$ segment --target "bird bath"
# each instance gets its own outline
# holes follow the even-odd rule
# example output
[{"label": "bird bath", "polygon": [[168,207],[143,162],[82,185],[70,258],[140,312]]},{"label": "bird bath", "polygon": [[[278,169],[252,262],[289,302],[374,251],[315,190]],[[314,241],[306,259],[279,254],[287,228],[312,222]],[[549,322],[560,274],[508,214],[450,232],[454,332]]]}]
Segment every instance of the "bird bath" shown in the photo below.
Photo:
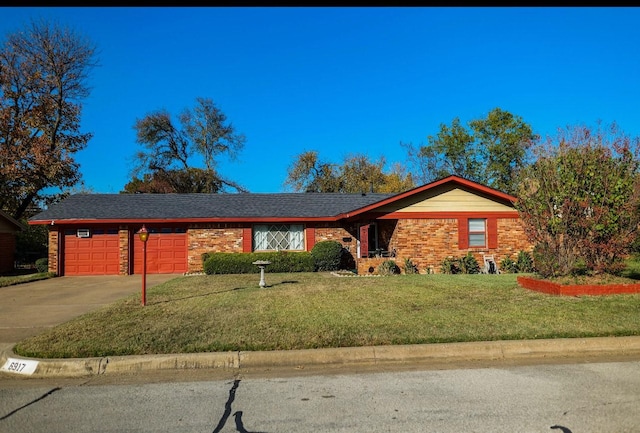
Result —
[{"label": "bird bath", "polygon": [[266,266],[270,265],[272,263],[269,261],[259,260],[252,263],[260,268],[260,280],[259,284],[260,288],[264,288],[266,286],[265,279],[265,270]]}]

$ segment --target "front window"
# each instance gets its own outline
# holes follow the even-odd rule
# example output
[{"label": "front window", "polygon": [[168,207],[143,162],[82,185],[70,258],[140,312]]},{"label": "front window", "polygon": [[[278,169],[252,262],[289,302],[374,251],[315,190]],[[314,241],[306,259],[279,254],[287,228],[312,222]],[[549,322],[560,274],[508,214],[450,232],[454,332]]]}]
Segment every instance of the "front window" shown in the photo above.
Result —
[{"label": "front window", "polygon": [[268,224],[263,225],[255,225],[253,234],[254,250],[264,251],[273,250],[277,251],[282,250],[304,250],[304,234],[303,225],[299,224]]},{"label": "front window", "polygon": [[486,247],[486,219],[468,219],[469,229],[468,231],[469,235],[469,247]]}]

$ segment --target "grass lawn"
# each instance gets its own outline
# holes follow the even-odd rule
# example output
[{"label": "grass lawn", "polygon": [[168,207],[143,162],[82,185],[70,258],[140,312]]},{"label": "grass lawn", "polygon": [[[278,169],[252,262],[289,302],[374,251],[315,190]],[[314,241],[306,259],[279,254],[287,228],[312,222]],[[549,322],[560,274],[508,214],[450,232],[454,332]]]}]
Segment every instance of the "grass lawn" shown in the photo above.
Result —
[{"label": "grass lawn", "polygon": [[49,332],[23,341],[15,349],[19,355],[34,357],[92,357],[96,356],[252,350],[264,350],[477,341],[574,337],[640,335],[640,295],[618,295],[598,297],[556,297],[519,288],[514,274],[490,275],[408,275],[384,277],[337,277],[327,273],[266,274],[268,288],[258,289],[259,275],[187,276],[178,278],[148,290],[146,307],[141,307],[139,294],[56,327]]},{"label": "grass lawn", "polygon": [[5,287],[13,285],[19,284],[46,279],[54,277],[55,274],[46,272],[42,273],[32,272],[26,272],[24,273],[16,272],[12,275],[0,276],[0,287]]}]

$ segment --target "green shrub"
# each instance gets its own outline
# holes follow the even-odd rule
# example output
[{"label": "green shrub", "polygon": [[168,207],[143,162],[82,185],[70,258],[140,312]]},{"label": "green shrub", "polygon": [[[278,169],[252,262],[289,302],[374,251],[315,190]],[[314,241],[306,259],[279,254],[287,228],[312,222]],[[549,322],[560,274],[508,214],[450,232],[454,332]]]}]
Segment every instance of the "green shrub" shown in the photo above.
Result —
[{"label": "green shrub", "polygon": [[480,273],[480,267],[477,261],[470,251],[467,254],[459,259],[459,266],[461,273],[466,274],[476,274]]},{"label": "green shrub", "polygon": [[445,274],[476,274],[480,272],[480,267],[477,261],[470,251],[465,256],[457,257],[450,256],[444,259],[441,265],[441,272]]},{"label": "green shrub", "polygon": [[403,267],[405,274],[415,274],[419,273],[418,268],[411,260],[410,258],[405,258]]},{"label": "green shrub", "polygon": [[36,260],[35,264],[36,268],[39,273],[43,273],[48,272],[48,258],[41,258]]},{"label": "green shrub", "polygon": [[260,258],[256,260],[268,260],[272,263],[265,270],[275,273],[304,272],[315,272],[315,264],[314,259],[310,252],[280,252],[266,253],[257,253],[260,254],[266,254],[265,258]]},{"label": "green shrub", "polygon": [[395,261],[391,260],[384,260],[378,267],[378,274],[381,275],[390,275],[399,274],[400,270]]},{"label": "green shrub", "polygon": [[518,272],[525,273],[530,273],[535,271],[532,257],[530,253],[525,251],[519,251],[516,262]]},{"label": "green shrub", "polygon": [[459,259],[455,258],[456,257],[449,256],[442,261],[441,266],[441,272],[444,274],[457,274],[461,273],[459,265]]},{"label": "green shrub", "polygon": [[332,240],[328,240],[324,241],[321,241],[315,244],[311,251],[315,264],[316,271],[334,271],[339,269],[342,260],[343,252],[343,247],[340,242]]},{"label": "green shrub", "polygon": [[500,268],[501,272],[512,273],[531,273],[535,271],[531,254],[525,251],[520,251],[517,256],[515,261],[509,256],[505,257],[500,264]]},{"label": "green shrub", "polygon": [[207,275],[220,274],[234,274],[259,273],[260,269],[252,263],[259,260],[272,262],[265,268],[265,272],[277,273],[298,272],[313,272],[315,267],[313,258],[309,252],[256,252],[252,253],[209,253],[203,265],[204,271]]},{"label": "green shrub", "polygon": [[501,261],[500,265],[500,269],[502,272],[509,273],[518,273],[518,266],[517,262],[513,260],[508,256]]}]

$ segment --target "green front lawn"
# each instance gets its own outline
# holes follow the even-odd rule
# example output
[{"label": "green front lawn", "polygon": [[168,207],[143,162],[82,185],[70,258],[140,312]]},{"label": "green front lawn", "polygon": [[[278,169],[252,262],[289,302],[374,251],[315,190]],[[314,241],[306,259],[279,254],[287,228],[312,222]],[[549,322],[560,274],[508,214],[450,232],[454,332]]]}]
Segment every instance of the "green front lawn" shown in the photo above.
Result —
[{"label": "green front lawn", "polygon": [[56,274],[47,272],[41,273],[35,273],[31,272],[22,274],[17,272],[14,275],[0,276],[0,288],[14,285],[19,284],[42,280],[44,279],[53,278]]},{"label": "green front lawn", "polygon": [[491,275],[407,275],[384,277],[337,277],[327,273],[266,274],[267,289],[258,289],[259,275],[182,276],[147,291],[147,307],[141,307],[139,294],[59,326],[46,333],[21,342],[15,349],[19,355],[35,357],[86,357],[118,355],[311,348],[572,337],[640,335],[640,295],[620,295],[601,297],[553,297],[518,287],[515,274]]}]

